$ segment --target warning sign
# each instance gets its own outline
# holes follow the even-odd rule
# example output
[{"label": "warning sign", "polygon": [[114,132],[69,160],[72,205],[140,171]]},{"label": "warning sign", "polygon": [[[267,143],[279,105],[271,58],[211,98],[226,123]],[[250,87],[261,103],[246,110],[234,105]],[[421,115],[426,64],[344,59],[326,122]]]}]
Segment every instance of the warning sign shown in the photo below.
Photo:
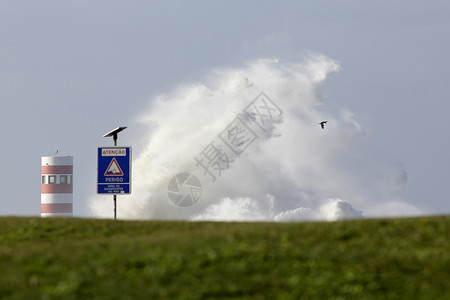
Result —
[{"label": "warning sign", "polygon": [[98,147],[98,162],[97,169],[98,167],[97,186],[97,193],[102,194],[131,194],[131,147]]},{"label": "warning sign", "polygon": [[120,167],[117,162],[116,158],[113,158],[110,163],[107,169],[104,174],[106,176],[122,176],[124,175]]}]

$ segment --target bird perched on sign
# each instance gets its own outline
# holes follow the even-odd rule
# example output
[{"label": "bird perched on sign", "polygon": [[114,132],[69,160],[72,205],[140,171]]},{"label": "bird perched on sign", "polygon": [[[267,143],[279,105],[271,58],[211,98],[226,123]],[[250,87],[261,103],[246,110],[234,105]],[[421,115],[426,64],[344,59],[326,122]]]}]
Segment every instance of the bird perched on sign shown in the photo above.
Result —
[{"label": "bird perched on sign", "polygon": [[318,124],[320,124],[322,129],[324,129],[325,125],[327,122],[328,121],[323,121]]}]

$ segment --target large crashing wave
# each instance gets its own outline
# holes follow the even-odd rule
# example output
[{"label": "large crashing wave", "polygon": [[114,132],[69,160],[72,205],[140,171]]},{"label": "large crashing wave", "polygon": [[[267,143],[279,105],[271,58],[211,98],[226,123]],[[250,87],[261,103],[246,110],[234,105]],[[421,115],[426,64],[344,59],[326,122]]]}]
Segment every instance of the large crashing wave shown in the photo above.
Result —
[{"label": "large crashing wave", "polygon": [[[352,145],[355,138],[368,135],[349,110],[332,113],[321,110],[322,98],[321,86],[330,73],[339,71],[339,64],[325,56],[315,55],[298,64],[266,59],[254,61],[241,68],[215,70],[202,82],[180,86],[169,93],[151,99],[150,108],[140,117],[139,126],[146,128],[147,135],[139,138],[144,140],[142,148],[134,148],[133,175],[133,195],[121,197],[118,207],[120,218],[255,221],[271,220],[282,221],[311,220],[331,220],[360,217],[364,214],[375,215],[389,205],[394,207],[399,200],[392,196],[392,190],[405,182],[391,182],[391,178],[398,180],[396,167],[376,163],[369,158],[354,152]],[[110,199],[96,197],[90,203],[96,215],[105,217],[111,214]],[[417,213],[414,208],[400,202],[404,209],[400,214]],[[323,130],[318,123],[323,120],[328,120]]]}]

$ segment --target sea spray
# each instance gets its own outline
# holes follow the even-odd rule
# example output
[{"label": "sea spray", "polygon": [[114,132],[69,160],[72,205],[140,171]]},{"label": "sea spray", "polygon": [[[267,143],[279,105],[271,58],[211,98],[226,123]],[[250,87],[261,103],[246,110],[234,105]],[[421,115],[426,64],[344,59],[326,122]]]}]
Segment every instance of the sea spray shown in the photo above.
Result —
[{"label": "sea spray", "polygon": [[[381,187],[386,186],[386,177],[372,166],[371,158],[358,155],[352,145],[355,138],[367,136],[367,133],[348,109],[332,113],[320,109],[323,101],[321,89],[323,83],[331,73],[339,71],[340,67],[338,63],[322,55],[312,55],[300,63],[282,62],[276,59],[262,59],[251,62],[241,68],[217,69],[200,82],[180,86],[167,93],[152,98],[148,109],[140,116],[138,125],[148,129],[144,146],[134,150],[138,153],[133,163],[133,194],[118,203],[121,218],[146,219],[226,220],[255,221],[268,220],[285,221],[312,220],[333,220],[352,217],[360,217],[365,209],[397,200]],[[95,197],[90,203],[97,216],[110,215],[110,208],[105,199]],[[318,125],[323,119],[328,121],[324,130]],[[235,132],[241,134],[234,139],[234,146],[230,141]],[[214,155],[214,163],[208,160]]]}]

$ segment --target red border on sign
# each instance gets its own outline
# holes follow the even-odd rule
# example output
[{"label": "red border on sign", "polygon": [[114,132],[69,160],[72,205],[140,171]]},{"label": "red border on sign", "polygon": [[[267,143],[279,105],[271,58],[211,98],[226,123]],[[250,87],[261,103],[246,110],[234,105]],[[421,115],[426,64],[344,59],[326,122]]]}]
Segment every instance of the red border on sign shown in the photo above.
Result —
[{"label": "red border on sign", "polygon": [[[106,176],[123,176],[124,174],[119,165],[115,157],[111,160],[111,161],[109,165],[104,174]],[[115,163],[119,171],[119,173],[108,173],[108,171],[111,167],[113,163]]]}]

